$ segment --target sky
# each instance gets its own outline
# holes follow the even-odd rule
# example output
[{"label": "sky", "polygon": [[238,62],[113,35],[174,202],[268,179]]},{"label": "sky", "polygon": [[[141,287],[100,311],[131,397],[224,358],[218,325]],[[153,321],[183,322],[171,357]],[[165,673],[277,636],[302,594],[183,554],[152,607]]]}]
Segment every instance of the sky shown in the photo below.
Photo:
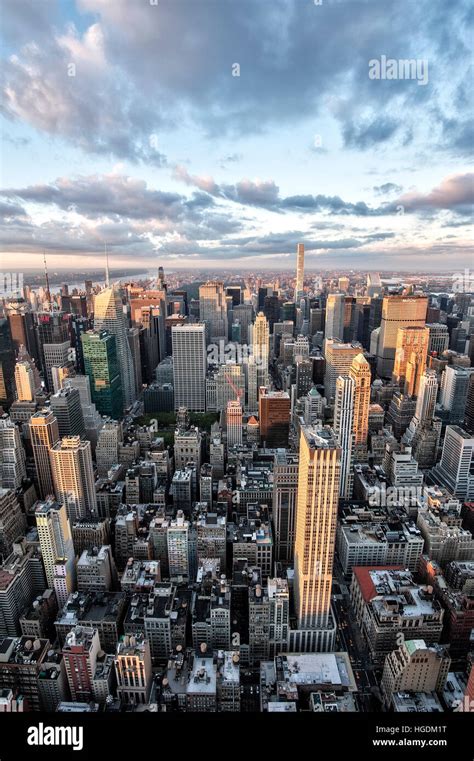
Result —
[{"label": "sky", "polygon": [[211,0],[2,0],[2,59],[0,245],[2,270],[41,267],[45,250],[49,269],[98,268],[107,245],[111,266],[180,269],[288,270],[295,266],[296,243],[305,243],[307,269],[456,271],[472,266],[473,150],[473,76],[472,35],[474,8],[469,0]]}]

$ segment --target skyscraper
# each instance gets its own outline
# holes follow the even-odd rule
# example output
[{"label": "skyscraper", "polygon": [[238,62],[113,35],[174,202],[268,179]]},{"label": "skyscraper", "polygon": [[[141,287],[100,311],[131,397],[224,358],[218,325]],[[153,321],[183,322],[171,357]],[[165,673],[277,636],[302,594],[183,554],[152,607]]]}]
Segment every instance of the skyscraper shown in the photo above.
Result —
[{"label": "skyscraper", "polygon": [[435,480],[442,485],[447,487],[454,496],[464,501],[470,501],[474,499],[474,438],[456,425],[450,425],[446,428],[441,460],[432,470]]},{"label": "skyscraper", "polygon": [[51,411],[57,419],[60,437],[67,436],[84,436],[85,432],[85,427],[80,395],[78,389],[73,387],[63,388],[51,397]]},{"label": "skyscraper", "polygon": [[341,462],[341,450],[331,429],[322,427],[302,426],[300,442],[300,460],[296,520],[295,563],[295,603],[299,629],[316,628],[327,628],[329,621],[333,565],[334,557]]},{"label": "skyscraper", "polygon": [[70,525],[65,506],[51,499],[37,503],[35,513],[36,523],[43,562],[45,569],[47,583],[49,588],[54,588],[55,567],[59,559],[65,561],[66,570],[66,585],[69,593],[73,591],[75,578],[75,554]]},{"label": "skyscraper", "polygon": [[325,330],[325,338],[334,340],[343,341],[344,335],[345,296],[344,293],[328,294],[326,305]]},{"label": "skyscraper", "polygon": [[91,515],[97,515],[97,505],[94,481],[93,467],[90,441],[81,440],[78,436],[65,437],[59,442],[53,446],[50,452],[53,479],[56,497],[58,501],[66,505],[68,517],[72,523],[78,520]]},{"label": "skyscraper", "polygon": [[268,370],[269,352],[269,324],[263,312],[259,312],[256,317],[255,321],[252,328],[252,354],[258,366],[259,366],[264,370]]},{"label": "skyscraper", "polygon": [[199,287],[199,318],[201,322],[205,323],[208,328],[207,335],[209,342],[215,342],[220,339],[227,340],[227,314],[226,297],[223,283],[219,281],[209,281]]},{"label": "skyscraper", "polygon": [[53,384],[51,370],[53,366],[59,367],[65,365],[69,360],[70,339],[69,332],[69,315],[63,312],[41,312],[36,315],[37,340],[46,384],[49,391],[53,391]]},{"label": "skyscraper", "polygon": [[71,697],[74,702],[90,702],[94,699],[93,679],[96,668],[98,654],[101,648],[98,630],[90,626],[83,626],[77,625],[67,635],[62,651]]},{"label": "skyscraper", "polygon": [[20,432],[16,424],[5,415],[0,421],[0,486],[7,489],[16,489],[21,486],[23,479],[26,478],[25,451],[21,443]]},{"label": "skyscraper", "polygon": [[297,246],[297,265],[296,278],[294,300],[297,304],[303,293],[304,275],[304,244],[299,243]]},{"label": "skyscraper", "polygon": [[439,400],[440,404],[447,414],[449,423],[456,424],[463,423],[469,385],[470,377],[474,372],[474,368],[468,368],[452,366],[448,365],[442,374],[441,379]]},{"label": "skyscraper", "polygon": [[29,423],[30,435],[36,471],[36,474],[40,497],[44,499],[50,496],[54,495],[54,488],[49,451],[60,440],[58,424],[57,420],[52,412],[45,409],[32,415]]},{"label": "skyscraper", "polygon": [[367,457],[368,418],[370,399],[370,386],[371,378],[370,367],[363,354],[358,354],[352,361],[348,376],[339,376],[336,381],[336,390],[334,416],[334,430],[341,448],[341,463],[340,496],[348,499],[352,497],[353,479],[353,465],[355,461],[363,461]]},{"label": "skyscraper", "polygon": [[94,328],[98,331],[105,330],[115,336],[117,356],[121,380],[123,405],[127,408],[134,403],[136,396],[134,364],[128,338],[128,330],[120,292],[114,286],[105,289],[95,297],[94,308]]},{"label": "skyscraper", "polygon": [[397,296],[385,296],[383,300],[381,325],[377,350],[377,373],[384,378],[390,378],[395,360],[398,329],[405,327],[425,327],[428,298],[424,297],[408,297],[395,295]]},{"label": "skyscraper", "polygon": [[235,445],[242,445],[242,407],[239,400],[232,400],[227,403],[226,414],[227,446],[228,448]]},{"label": "skyscraper", "polygon": [[291,404],[289,394],[284,391],[269,391],[265,388],[260,388],[259,399],[259,412],[260,434],[262,445],[270,448],[275,447],[286,447],[288,443]]},{"label": "skyscraper", "polygon": [[18,401],[33,401],[35,394],[35,380],[33,370],[29,362],[26,361],[16,362],[15,369],[15,382]]},{"label": "skyscraper", "polygon": [[347,499],[352,497],[353,475],[353,438],[355,383],[351,377],[345,376],[339,376],[336,381],[336,391],[334,411],[334,429],[341,451],[340,497]]},{"label": "skyscraper", "polygon": [[334,399],[336,387],[336,380],[339,375],[347,376],[354,357],[361,353],[364,348],[358,343],[342,343],[334,340],[327,340],[325,343],[325,350],[326,366],[324,383],[325,391],[325,395],[329,404],[333,398]]},{"label": "skyscraper", "polygon": [[296,509],[299,463],[298,454],[290,452],[286,449],[278,449],[275,455],[273,473],[273,515],[275,550],[275,560],[292,561],[294,553]]},{"label": "skyscraper", "polygon": [[204,324],[189,324],[172,327],[173,380],[175,409],[183,406],[192,411],[203,412],[206,408],[206,397],[205,384],[207,364],[205,328]]},{"label": "skyscraper", "polygon": [[411,396],[417,396],[418,394],[421,377],[425,369],[430,333],[429,329],[425,326],[421,327],[415,326],[399,327],[397,334],[395,358],[393,373],[393,379],[401,388],[403,392]]},{"label": "skyscraper", "polygon": [[414,418],[416,419],[417,424],[423,424],[432,420],[434,415],[438,389],[437,373],[433,370],[426,370],[421,377],[419,389],[418,393]]},{"label": "skyscraper", "polygon": [[354,357],[349,370],[349,377],[353,380],[355,385],[354,392],[354,411],[353,424],[354,446],[354,456],[356,461],[365,459],[367,448],[368,426],[368,418],[370,401],[371,383],[371,371],[370,366],[363,354],[359,353]]},{"label": "skyscraper", "polygon": [[116,336],[104,331],[88,331],[82,335],[82,341],[85,371],[89,378],[92,397],[94,403],[101,414],[117,419],[121,416],[123,408],[123,401],[119,361],[118,362]]},{"label": "skyscraper", "polygon": [[7,318],[0,318],[0,405],[8,408],[14,400],[14,378],[15,356],[14,346],[9,322]]}]

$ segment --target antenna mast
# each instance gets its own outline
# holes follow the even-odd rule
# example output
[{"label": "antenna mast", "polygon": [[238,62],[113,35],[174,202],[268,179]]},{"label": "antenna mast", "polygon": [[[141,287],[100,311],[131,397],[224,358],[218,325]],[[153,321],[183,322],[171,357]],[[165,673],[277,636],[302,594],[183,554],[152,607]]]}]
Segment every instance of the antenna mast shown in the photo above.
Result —
[{"label": "antenna mast", "polygon": [[107,244],[106,242],[104,243],[105,249],[106,265],[105,276],[106,274],[105,281],[106,287],[107,289],[110,285],[110,279],[109,266],[108,253]]}]

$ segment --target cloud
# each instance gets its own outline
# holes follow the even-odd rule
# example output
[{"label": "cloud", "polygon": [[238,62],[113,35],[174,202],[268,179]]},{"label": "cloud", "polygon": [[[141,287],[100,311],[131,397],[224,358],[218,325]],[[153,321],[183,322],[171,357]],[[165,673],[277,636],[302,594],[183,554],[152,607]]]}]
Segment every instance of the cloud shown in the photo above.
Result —
[{"label": "cloud", "polygon": [[[327,112],[327,101],[337,90],[341,107],[333,110],[346,148],[365,151],[387,144],[422,140],[435,121],[436,110],[443,115],[438,149],[468,153],[471,149],[464,82],[469,64],[468,0],[450,0],[449,9],[427,0],[409,4],[409,21],[398,3],[358,2],[354,13],[349,3],[323,3],[321,7],[301,0],[218,2],[211,0],[161,0],[156,4],[127,0],[75,0],[73,22],[65,26],[58,3],[6,0],[2,25],[6,30],[8,55],[3,68],[3,112],[9,119],[21,121],[93,154],[109,155],[157,166],[165,166],[166,158],[150,140],[185,123],[212,137],[249,135],[276,128],[289,128]],[[430,85],[423,89],[408,81],[373,81],[368,78],[368,61],[382,53],[394,57],[430,57]],[[232,64],[240,64],[240,77],[232,77]],[[76,64],[76,77],[68,77],[68,65]]]},{"label": "cloud", "polygon": [[378,186],[374,186],[373,190],[376,195],[387,195],[393,193],[397,193],[397,194],[401,193],[403,189],[402,186],[396,184],[391,182],[387,182]]},{"label": "cloud", "polygon": [[414,191],[408,192],[398,198],[395,204],[404,206],[406,211],[441,210],[446,209],[455,211],[461,214],[472,215],[474,200],[474,173],[467,173],[463,174],[454,174],[447,177],[427,194]]}]

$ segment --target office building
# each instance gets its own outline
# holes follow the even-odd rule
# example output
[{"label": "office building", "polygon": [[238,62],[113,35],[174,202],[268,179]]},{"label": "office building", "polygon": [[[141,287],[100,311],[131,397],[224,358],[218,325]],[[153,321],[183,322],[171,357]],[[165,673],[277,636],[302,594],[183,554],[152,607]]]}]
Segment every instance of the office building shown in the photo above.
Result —
[{"label": "office building", "polygon": [[57,420],[52,412],[45,409],[43,411],[33,414],[29,423],[29,430],[36,472],[36,479],[38,486],[39,496],[44,499],[55,494],[49,453],[51,448],[60,441],[59,430]]},{"label": "office building", "polygon": [[344,338],[344,323],[345,301],[345,295],[341,293],[328,294],[326,305],[325,326],[325,339],[342,342]]},{"label": "office building", "polygon": [[263,445],[269,448],[286,447],[288,443],[291,404],[289,394],[284,391],[269,391],[265,388],[261,388],[259,398],[259,412],[260,438]]},{"label": "office building", "polygon": [[205,323],[208,331],[206,335],[209,343],[215,343],[221,339],[227,341],[227,310],[225,292],[223,283],[219,281],[209,281],[199,287],[199,318],[200,322]]},{"label": "office building", "polygon": [[149,698],[152,685],[152,665],[149,642],[142,635],[124,635],[118,642],[114,661],[117,684],[117,694],[123,704],[134,706],[147,703]]},{"label": "office building", "polygon": [[0,487],[0,559],[8,557],[12,551],[14,543],[24,535],[25,529],[25,517],[21,510],[17,497],[12,489],[5,489]]},{"label": "office building", "polygon": [[65,437],[51,448],[50,453],[51,467],[56,498],[60,503],[65,505],[69,519],[73,522],[91,515],[97,515],[97,503],[94,480],[94,475],[90,441],[81,440],[78,436]]},{"label": "office building", "polygon": [[4,415],[0,420],[0,487],[7,489],[15,489],[19,488],[26,477],[26,460],[25,451],[21,442],[20,431],[18,427],[8,416]]},{"label": "office building", "polygon": [[409,325],[411,326],[400,327],[397,332],[395,357],[393,373],[393,381],[399,385],[403,392],[410,396],[417,396],[419,392],[420,380],[425,369],[428,349],[429,337],[429,330],[426,326],[422,327]]},{"label": "office building", "polygon": [[93,700],[93,678],[95,673],[98,655],[100,650],[99,632],[91,626],[73,626],[66,637],[62,652],[69,688],[72,700],[79,702],[89,702]]},{"label": "office building", "polygon": [[298,482],[299,460],[298,454],[290,452],[286,449],[278,449],[275,454],[273,469],[273,513],[275,556],[275,560],[292,562],[294,554],[296,510]]},{"label": "office building", "polygon": [[83,437],[85,433],[85,426],[81,403],[80,393],[77,388],[71,387],[63,388],[52,396],[50,401],[51,405],[51,411],[56,418],[60,437],[73,436]]},{"label": "office building", "polygon": [[172,326],[173,382],[175,410],[185,406],[189,411],[203,412],[206,408],[206,392],[205,383],[207,366],[205,324],[189,324],[189,325]]},{"label": "office building", "polygon": [[137,392],[134,363],[128,337],[128,329],[120,292],[117,288],[112,287],[102,290],[94,299],[94,328],[99,334],[104,330],[115,337],[116,350],[121,380],[122,398],[124,409],[130,407],[135,401]]},{"label": "office building", "polygon": [[37,503],[35,511],[36,524],[48,587],[53,588],[54,584],[55,570],[58,561],[64,561],[65,565],[66,580],[65,582],[68,593],[73,591],[75,584],[75,554],[70,525],[65,505],[51,500]]},{"label": "office building", "polygon": [[427,645],[423,639],[414,639],[406,641],[386,656],[381,683],[381,688],[385,703],[389,705],[393,694],[399,692],[421,693],[442,692],[445,686],[451,662],[447,648],[439,645]]},{"label": "office building", "polygon": [[377,351],[377,371],[380,377],[390,378],[392,374],[395,360],[398,332],[398,328],[411,327],[425,327],[427,306],[428,301],[427,297],[407,297],[406,296],[385,296],[383,302],[381,323]]},{"label": "office building", "polygon": [[89,378],[92,398],[100,414],[116,419],[122,415],[123,405],[121,379],[117,349],[116,336],[104,331],[88,331],[82,335],[82,344],[85,372]]},{"label": "office building", "polygon": [[330,613],[332,577],[336,533],[337,511],[341,470],[341,450],[330,428],[302,426],[301,430],[299,475],[296,520],[295,563],[295,606],[299,629],[328,628]]},{"label": "office building", "polygon": [[474,457],[474,438],[458,426],[450,425],[446,429],[442,453],[440,461],[431,471],[436,482],[445,487],[457,498],[464,501],[474,500],[474,475],[473,471]]},{"label": "office building", "polygon": [[226,414],[227,448],[238,446],[242,444],[242,407],[239,401],[230,401],[227,403]]}]

